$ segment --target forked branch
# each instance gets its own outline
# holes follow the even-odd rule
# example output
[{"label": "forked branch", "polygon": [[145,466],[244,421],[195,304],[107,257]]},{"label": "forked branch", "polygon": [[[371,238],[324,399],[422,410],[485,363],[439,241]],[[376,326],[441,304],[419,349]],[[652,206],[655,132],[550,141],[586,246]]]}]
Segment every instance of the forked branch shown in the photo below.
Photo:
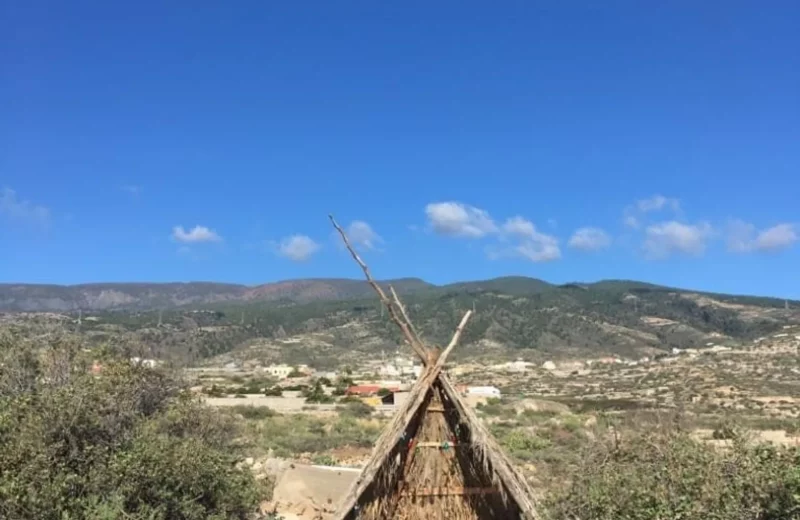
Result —
[{"label": "forked branch", "polygon": [[407,314],[405,306],[400,299],[393,286],[389,284],[389,290],[392,295],[394,304],[397,306],[401,313],[403,319],[408,326],[414,337],[420,344],[423,344],[420,336],[412,322]]},{"label": "forked branch", "polygon": [[[424,363],[428,363],[428,355],[425,348],[412,330],[412,326],[398,315],[398,311],[395,306],[377,282],[372,277],[368,267],[359,256],[351,245],[345,231],[341,228],[332,215],[329,215],[332,224],[341,237],[346,247],[355,261],[361,268],[368,282],[378,295],[381,301],[386,308],[392,321],[400,328],[405,340],[411,347]],[[398,304],[400,312],[404,314],[403,306]]]}]

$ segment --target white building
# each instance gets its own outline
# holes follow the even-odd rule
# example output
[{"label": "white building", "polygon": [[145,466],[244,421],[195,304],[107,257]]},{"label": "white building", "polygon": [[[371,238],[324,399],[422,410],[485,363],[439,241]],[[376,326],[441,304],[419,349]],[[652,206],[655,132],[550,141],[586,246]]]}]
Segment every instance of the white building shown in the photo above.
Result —
[{"label": "white building", "polygon": [[513,362],[509,362],[505,364],[505,370],[512,372],[525,372],[530,369],[533,365],[533,363],[527,362],[519,358]]},{"label": "white building", "polygon": [[391,361],[383,364],[379,369],[379,373],[382,377],[401,378],[405,377],[409,378],[413,377],[418,378],[422,371],[422,365],[416,364],[411,359],[401,356],[397,356]]},{"label": "white building", "polygon": [[501,393],[499,389],[493,386],[471,386],[466,388],[466,394],[469,396],[476,396],[501,398]]},{"label": "white building", "polygon": [[384,377],[396,377],[400,376],[400,371],[394,364],[388,363],[380,366],[379,374]]},{"label": "white building", "polygon": [[157,361],[153,359],[144,359],[137,357],[130,358],[131,364],[143,366],[150,368],[154,368],[157,364]]},{"label": "white building", "polygon": [[288,375],[294,371],[294,367],[283,364],[278,365],[271,365],[264,367],[264,371],[270,375],[276,377],[280,379],[284,379],[288,377]]}]

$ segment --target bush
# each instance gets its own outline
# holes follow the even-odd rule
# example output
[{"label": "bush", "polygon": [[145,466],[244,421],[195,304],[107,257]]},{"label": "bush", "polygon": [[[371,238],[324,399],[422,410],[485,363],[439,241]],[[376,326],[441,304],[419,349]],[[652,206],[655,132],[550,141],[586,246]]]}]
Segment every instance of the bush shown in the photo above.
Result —
[{"label": "bush", "polygon": [[219,387],[215,384],[211,384],[213,385],[209,388],[203,387],[202,392],[210,397],[226,397],[227,393],[223,387]]},{"label": "bush", "polygon": [[273,387],[268,387],[264,392],[265,397],[266,396],[271,396],[282,397],[283,395],[283,390],[281,387],[277,386],[271,386]]},{"label": "bush", "polygon": [[655,433],[640,433],[620,438],[619,443],[601,442],[594,445],[574,473],[569,488],[552,499],[550,506],[552,519],[606,520],[621,518],[640,520],[658,520],[675,518],[725,520],[777,520],[797,518],[800,510],[800,452],[795,448],[777,448],[770,445],[751,445],[740,437],[733,437],[730,449],[716,450],[680,430],[661,430]]},{"label": "bush", "polygon": [[314,465],[331,466],[335,466],[339,463],[336,459],[329,455],[323,454],[318,454],[313,457],[311,461]]},{"label": "bush", "polygon": [[378,422],[362,421],[341,414],[332,422],[328,419],[302,414],[287,414],[268,418],[259,424],[258,433],[261,447],[265,450],[274,450],[276,456],[296,456],[306,453],[319,454],[336,448],[351,447],[363,448],[372,446],[382,430],[382,424]]},{"label": "bush", "polygon": [[349,402],[344,406],[338,406],[337,409],[342,415],[357,418],[365,418],[370,417],[373,411],[373,408],[367,404],[359,400],[353,402]]},{"label": "bush", "polygon": [[[220,518],[244,520],[255,511],[263,492],[247,469],[236,469],[242,449],[231,440],[238,437],[236,423],[195,400],[172,374],[161,370],[131,365],[127,360],[104,359],[102,372],[96,377],[87,371],[79,349],[67,349],[58,354],[69,361],[69,368],[60,367],[62,378],[53,377],[43,363],[53,345],[46,345],[37,351],[25,348],[1,352],[0,366],[20,368],[14,379],[31,383],[0,386],[0,518],[50,520],[89,518],[128,518],[138,520],[193,520]],[[9,356],[23,355],[25,359],[6,364]]]},{"label": "bush", "polygon": [[263,407],[243,405],[237,405],[230,408],[232,412],[240,415],[247,420],[263,420],[277,415],[277,412],[268,407]]},{"label": "bush", "polygon": [[310,389],[304,391],[303,394],[306,397],[305,402],[308,403],[321,404],[330,403],[334,402],[334,398],[326,394],[320,382],[318,380],[314,386]]}]

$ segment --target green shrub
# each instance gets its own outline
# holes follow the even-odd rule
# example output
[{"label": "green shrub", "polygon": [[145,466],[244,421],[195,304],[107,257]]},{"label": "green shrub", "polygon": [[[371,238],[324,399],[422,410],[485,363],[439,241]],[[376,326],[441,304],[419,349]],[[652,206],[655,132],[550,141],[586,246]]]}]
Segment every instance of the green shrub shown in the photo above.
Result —
[{"label": "green shrub", "polygon": [[369,421],[363,421],[340,414],[334,421],[304,414],[291,414],[287,415],[279,415],[267,419],[258,424],[258,440],[264,450],[274,450],[276,456],[294,456],[306,453],[318,454],[341,447],[371,447],[382,429],[382,424]]},{"label": "green shrub", "polygon": [[240,415],[247,420],[262,420],[277,415],[277,412],[268,407],[264,407],[243,405],[237,405],[230,408],[232,412]]},{"label": "green shrub", "polygon": [[594,444],[571,475],[572,485],[551,499],[549,509],[554,520],[602,520],[621,519],[644,520],[686,519],[735,520],[779,520],[800,518],[800,452],[795,448],[780,448],[769,445],[751,445],[740,437],[733,437],[730,449],[718,450],[692,438],[687,432],[660,429],[649,432],[626,435],[614,442],[604,441]]},{"label": "green shrub", "polygon": [[[99,376],[90,375],[78,351],[59,352],[70,362],[68,370],[60,363],[62,377],[41,376],[44,365],[22,361],[9,366],[7,350],[0,366],[20,368],[19,377],[34,384],[0,386],[0,518],[48,520],[80,519],[195,520],[218,518],[245,520],[255,511],[263,491],[248,470],[236,468],[241,456],[241,447],[233,443],[239,429],[231,419],[197,402],[173,375],[160,369],[133,366],[126,360],[105,360]],[[44,345],[31,359],[60,346]],[[10,355],[31,355],[31,351],[21,348]]]},{"label": "green shrub", "polygon": [[501,433],[498,440],[503,447],[515,458],[523,461],[527,461],[532,459],[537,451],[543,450],[551,446],[551,442],[547,439],[516,429]]},{"label": "green shrub", "polygon": [[323,454],[319,454],[312,457],[312,464],[326,466],[336,466],[339,462],[330,455]]},{"label": "green shrub", "polygon": [[209,388],[203,387],[202,392],[210,397],[226,397],[227,393],[224,387],[219,387],[215,384],[211,384],[213,385]]},{"label": "green shrub", "polygon": [[341,415],[357,418],[365,418],[370,417],[373,411],[373,408],[367,404],[357,399],[355,402],[349,402],[344,406],[337,406],[337,411],[339,411]]},{"label": "green shrub", "polygon": [[271,386],[273,387],[269,387],[264,391],[264,395],[269,396],[282,397],[283,395],[283,390],[281,387],[277,386]]},{"label": "green shrub", "polygon": [[330,396],[325,393],[324,389],[319,381],[317,381],[312,388],[304,391],[303,394],[306,397],[305,402],[308,403],[321,404],[334,402],[334,398]]}]

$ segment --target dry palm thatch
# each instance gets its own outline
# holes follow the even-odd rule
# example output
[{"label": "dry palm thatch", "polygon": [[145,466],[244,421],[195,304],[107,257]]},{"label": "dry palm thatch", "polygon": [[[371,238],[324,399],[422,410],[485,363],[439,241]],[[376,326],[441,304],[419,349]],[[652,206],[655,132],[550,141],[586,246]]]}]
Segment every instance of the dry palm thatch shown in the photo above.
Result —
[{"label": "dry palm thatch", "polygon": [[425,347],[394,289],[390,287],[391,299],[373,279],[367,266],[352,247],[344,231],[331,215],[331,222],[342,238],[344,243],[387,309],[390,318],[401,330],[406,341],[425,364],[425,369],[411,391],[409,397],[377,441],[370,460],[338,509],[336,516],[338,520],[421,519],[483,520],[488,518],[540,520],[528,485],[472,411],[463,401],[442,370],[447,357],[454,348],[471,315],[471,311],[466,312],[447,347],[437,357],[436,350]]}]

